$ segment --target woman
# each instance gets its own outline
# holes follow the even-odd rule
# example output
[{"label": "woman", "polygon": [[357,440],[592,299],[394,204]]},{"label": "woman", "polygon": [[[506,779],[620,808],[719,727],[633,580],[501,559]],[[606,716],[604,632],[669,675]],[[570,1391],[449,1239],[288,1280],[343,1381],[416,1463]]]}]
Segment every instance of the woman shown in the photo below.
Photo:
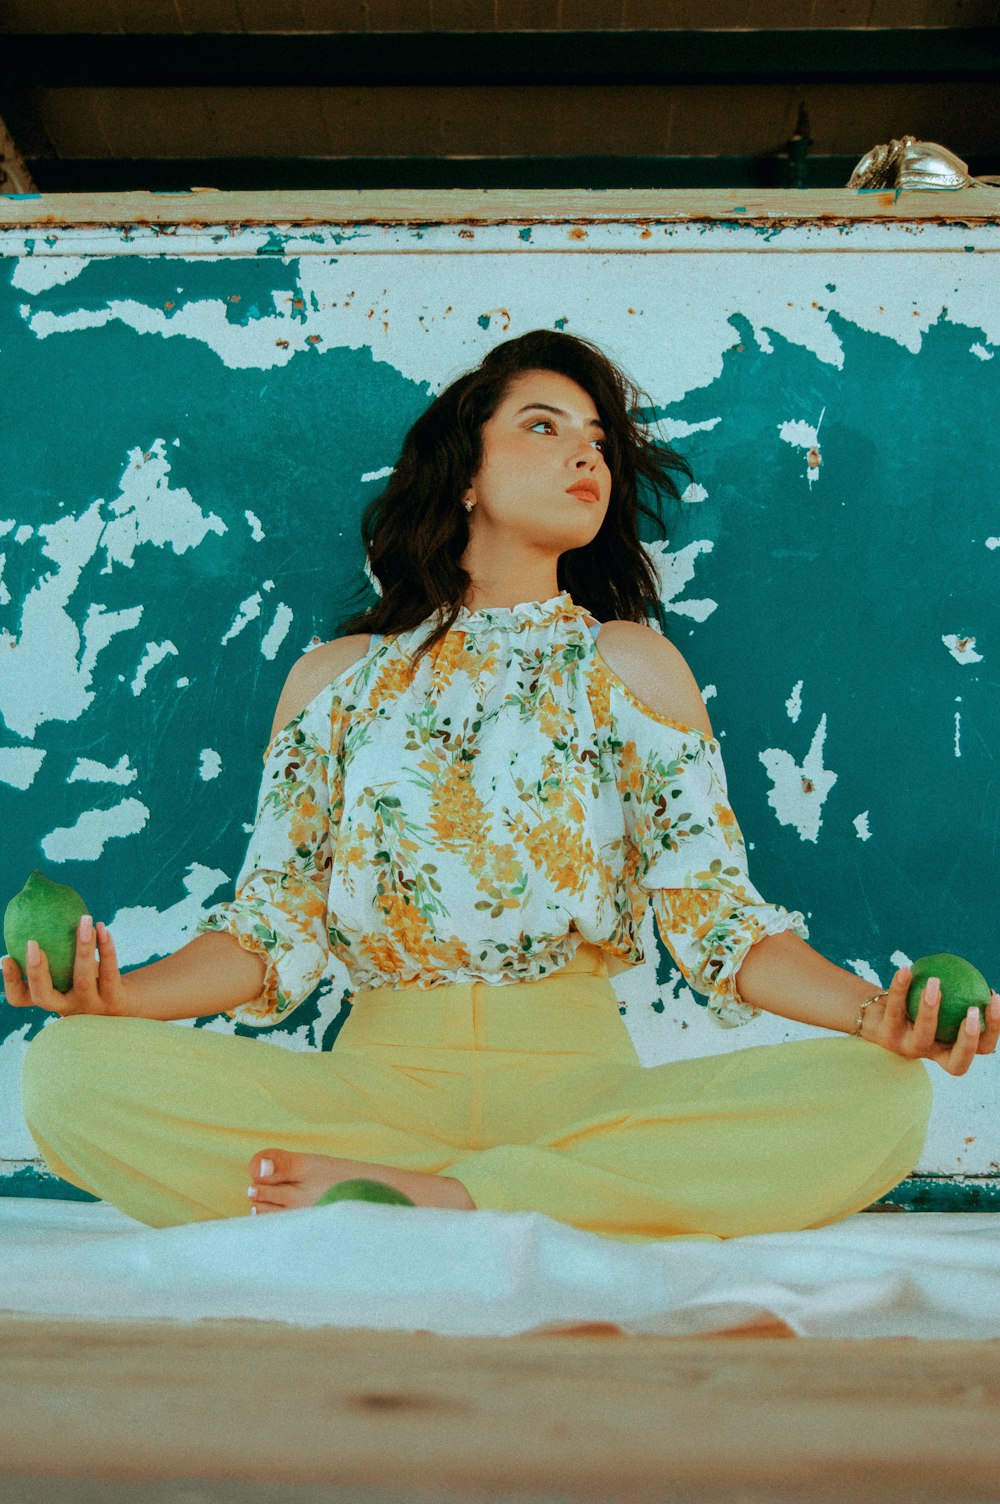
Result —
[{"label": "woman", "polygon": [[[408,434],[388,487],[363,516],[363,539],[381,599],[293,666],[277,706],[249,849],[232,900],[202,918],[198,936],[174,956],[120,976],[107,930],[83,930],[72,991],[53,994],[44,957],[22,978],[6,960],[8,1000],[63,1015],[31,1041],[22,1084],[26,1121],[49,1167],[150,1225],[312,1206],[330,1186],[359,1176],[388,1183],[423,1207],[540,1211],[581,1228],[624,1240],[724,1237],[823,1226],[871,1204],[911,1172],[923,1147],[933,1094],[923,1058],[958,1076],[998,1045],[1000,1001],[995,995],[985,1031],[939,1045],[929,996],[913,1025],[906,1014],[907,969],[880,992],[809,948],[803,915],[766,902],[752,884],[719,750],[698,686],[679,651],[642,619],[657,609],[657,581],[637,535],[639,478],[678,501],[673,472],[692,473],[680,456],[649,441],[636,420],[639,393],[594,344],[542,329],[502,344],[433,402]],[[736,1026],[768,1010],[842,1035],[642,1068],[610,987],[611,970],[643,961],[638,929],[650,901],[665,945],[718,1024]],[[354,1005],[332,1051],[262,1050],[248,1037],[162,1028],[163,1021],[223,1012],[257,1028],[277,1022],[313,991],[332,952],[349,971]]]}]

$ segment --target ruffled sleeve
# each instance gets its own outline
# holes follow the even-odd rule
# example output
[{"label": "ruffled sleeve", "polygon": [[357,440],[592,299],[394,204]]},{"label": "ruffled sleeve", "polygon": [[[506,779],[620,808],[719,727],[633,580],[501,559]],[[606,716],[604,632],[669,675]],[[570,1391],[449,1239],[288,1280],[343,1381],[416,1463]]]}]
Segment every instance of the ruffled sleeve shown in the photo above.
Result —
[{"label": "ruffled sleeve", "polygon": [[243,1024],[261,1029],[281,1021],[315,989],[327,966],[330,954],[327,923],[327,908],[332,857],[332,832],[339,819],[339,757],[331,745],[331,691],[327,689],[277,733],[263,754],[264,768],[258,797],[255,825],[243,864],[235,881],[235,899],[217,904],[197,921],[196,932],[222,931],[232,933],[244,949],[257,953],[268,965],[259,996],[225,1012]]},{"label": "ruffled sleeve", "polygon": [[737,1027],[750,1021],[763,1011],[739,998],[735,978],[751,946],[766,936],[791,929],[805,941],[809,934],[803,914],[766,901],[750,880],[744,838],[728,798],[727,780],[719,744],[695,729],[671,721],[622,692],[612,694],[612,709],[621,758],[620,792],[639,885],[650,896],[660,936],[690,987],[708,997],[708,1011],[721,1027]]}]

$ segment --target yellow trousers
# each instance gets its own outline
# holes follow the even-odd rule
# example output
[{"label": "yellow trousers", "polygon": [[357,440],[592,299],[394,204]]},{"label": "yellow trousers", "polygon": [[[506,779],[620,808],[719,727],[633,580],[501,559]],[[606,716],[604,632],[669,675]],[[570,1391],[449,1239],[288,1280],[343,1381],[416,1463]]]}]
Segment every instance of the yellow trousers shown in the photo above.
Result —
[{"label": "yellow trousers", "polygon": [[621,1015],[600,948],[583,944],[571,964],[550,978],[500,987],[480,983],[359,990],[332,1050],[300,1052],[257,1039],[155,1020],[76,1015],[49,1022],[32,1041],[23,1064],[22,1097],[27,1124],[49,1169],[151,1227],[250,1214],[248,1161],[266,1146],[455,1177],[480,1209],[540,1212],[587,1231],[625,1241],[720,1238],[822,1227],[875,1202],[910,1173],[922,1152],[933,1091],[926,1066],[840,1034],[643,1068]]}]

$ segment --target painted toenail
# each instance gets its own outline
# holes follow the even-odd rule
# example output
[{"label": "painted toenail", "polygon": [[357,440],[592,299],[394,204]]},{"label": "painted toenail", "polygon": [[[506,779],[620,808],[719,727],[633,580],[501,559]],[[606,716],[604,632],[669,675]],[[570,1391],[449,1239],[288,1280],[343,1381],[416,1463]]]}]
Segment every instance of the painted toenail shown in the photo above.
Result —
[{"label": "painted toenail", "polygon": [[248,1197],[254,1197],[257,1195],[257,1191],[256,1187],[250,1186],[247,1191]]},{"label": "painted toenail", "polygon": [[262,1159],[260,1165],[259,1178],[265,1178],[271,1176],[274,1171],[274,1163],[267,1159]]}]

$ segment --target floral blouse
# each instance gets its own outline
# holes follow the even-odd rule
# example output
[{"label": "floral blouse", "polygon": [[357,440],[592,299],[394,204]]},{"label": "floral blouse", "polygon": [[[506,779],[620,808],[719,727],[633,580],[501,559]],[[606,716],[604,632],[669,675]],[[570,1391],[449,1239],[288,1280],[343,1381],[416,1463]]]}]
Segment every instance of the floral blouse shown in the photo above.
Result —
[{"label": "floral blouse", "polygon": [[278,1023],[316,988],[333,956],[345,967],[353,989],[402,984],[430,988],[474,980],[502,986],[552,975],[588,940],[627,967],[645,961],[638,930],[651,901],[658,932],[688,985],[708,998],[708,1012],[724,1028],[745,1023],[762,1011],[737,998],[734,979],[752,943],[788,928],[808,939],[803,915],[766,902],[749,879],[744,839],[729,802],[719,742],[646,706],[612,671],[597,651],[598,623],[565,592],[546,601],[462,611],[453,627],[413,670],[411,655],[433,628],[433,617],[405,632],[374,636],[367,654],[323,689],[267,745],[254,829],[231,901],[219,903],[198,921],[195,931],[226,930],[268,963],[262,993],[228,1013],[250,1027]]}]

